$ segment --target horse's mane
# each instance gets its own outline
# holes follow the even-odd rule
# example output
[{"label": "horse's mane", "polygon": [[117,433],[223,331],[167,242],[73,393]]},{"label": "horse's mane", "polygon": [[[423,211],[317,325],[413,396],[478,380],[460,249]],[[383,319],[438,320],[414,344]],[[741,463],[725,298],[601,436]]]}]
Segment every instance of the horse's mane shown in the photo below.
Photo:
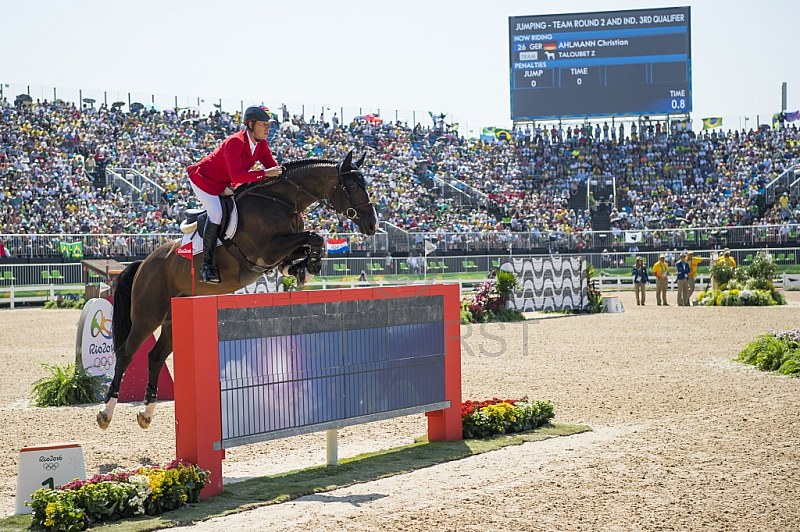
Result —
[{"label": "horse's mane", "polygon": [[306,158],[287,162],[282,165],[286,168],[286,172],[285,176],[288,177],[299,170],[303,170],[320,166],[338,166],[338,162],[328,159]]},{"label": "horse's mane", "polygon": [[236,188],[235,195],[237,198],[245,192],[253,189],[272,185],[280,182],[295,175],[301,171],[306,171],[318,167],[325,167],[338,166],[338,162],[327,159],[306,158],[287,162],[286,161],[283,165],[286,170],[285,174],[281,177],[276,179],[261,180],[244,184]]}]

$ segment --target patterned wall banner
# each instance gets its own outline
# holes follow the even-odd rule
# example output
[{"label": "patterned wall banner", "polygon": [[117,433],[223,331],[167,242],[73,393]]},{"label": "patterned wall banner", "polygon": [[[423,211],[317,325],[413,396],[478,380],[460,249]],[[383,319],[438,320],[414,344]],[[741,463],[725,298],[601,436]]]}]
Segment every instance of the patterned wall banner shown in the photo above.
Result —
[{"label": "patterned wall banner", "polygon": [[523,312],[536,311],[581,310],[589,304],[584,262],[580,257],[562,257],[557,254],[538,258],[500,258],[500,268],[515,274],[521,282],[521,289],[515,293],[513,302],[516,309]]},{"label": "patterned wall banner", "polygon": [[268,293],[283,292],[283,275],[276,270],[275,270],[267,274],[263,274],[254,282],[234,292],[236,294],[245,294]]}]

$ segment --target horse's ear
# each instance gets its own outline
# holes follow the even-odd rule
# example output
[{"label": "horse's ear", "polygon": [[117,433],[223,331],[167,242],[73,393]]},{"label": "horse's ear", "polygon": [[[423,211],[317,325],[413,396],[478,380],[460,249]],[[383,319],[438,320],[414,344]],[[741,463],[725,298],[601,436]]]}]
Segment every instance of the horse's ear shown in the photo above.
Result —
[{"label": "horse's ear", "polygon": [[366,154],[366,152],[365,151],[356,163],[356,167],[361,168],[365,160]]},{"label": "horse's ear", "polygon": [[345,157],[342,163],[341,164],[341,168],[346,171],[350,169],[351,167],[353,154],[352,150],[350,150]]}]

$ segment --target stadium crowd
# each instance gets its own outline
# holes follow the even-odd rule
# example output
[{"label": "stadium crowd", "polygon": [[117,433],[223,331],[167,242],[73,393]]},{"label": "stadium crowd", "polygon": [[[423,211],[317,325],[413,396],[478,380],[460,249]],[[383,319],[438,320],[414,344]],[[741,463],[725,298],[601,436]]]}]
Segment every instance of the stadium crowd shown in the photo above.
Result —
[{"label": "stadium crowd", "polygon": [[[742,225],[765,223],[798,224],[800,209],[784,196],[762,215],[757,204],[765,185],[784,170],[800,162],[800,145],[796,126],[775,130],[714,132],[669,131],[659,123],[636,129],[636,124],[570,127],[528,127],[510,132],[509,139],[485,141],[464,138],[446,128],[362,120],[340,125],[339,118],[291,116],[284,106],[278,130],[269,143],[278,162],[308,157],[340,160],[349,149],[367,152],[366,176],[381,219],[410,231],[471,232],[491,230],[570,233],[591,230],[594,202],[569,202],[589,180],[615,176],[618,202],[611,215],[615,230]],[[240,116],[219,112],[203,117],[191,109],[127,112],[102,105],[98,107],[60,102],[4,102],[0,104],[0,234],[63,233],[99,234],[177,232],[182,211],[196,204],[184,169],[210,152],[220,141],[240,127]],[[162,186],[164,194],[146,188],[140,202],[134,203],[116,187],[104,183],[105,166],[134,168]],[[460,209],[458,200],[441,194],[439,185],[446,181],[474,191],[481,208]],[[316,213],[311,225],[328,234],[354,231],[347,218]]]}]

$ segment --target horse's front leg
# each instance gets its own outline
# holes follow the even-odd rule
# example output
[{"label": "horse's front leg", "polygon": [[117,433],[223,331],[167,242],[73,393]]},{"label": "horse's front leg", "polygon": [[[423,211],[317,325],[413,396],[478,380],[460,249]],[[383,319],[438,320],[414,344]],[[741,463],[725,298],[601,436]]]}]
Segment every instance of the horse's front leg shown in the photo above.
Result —
[{"label": "horse's front leg", "polygon": [[[276,248],[275,252],[285,251],[284,259],[281,263],[281,271],[285,275],[295,276],[298,281],[298,286],[302,287],[321,271],[322,247],[324,240],[320,235],[312,232],[303,232],[286,235],[280,235],[272,238]],[[291,263],[301,257],[307,257],[296,265]]]}]

